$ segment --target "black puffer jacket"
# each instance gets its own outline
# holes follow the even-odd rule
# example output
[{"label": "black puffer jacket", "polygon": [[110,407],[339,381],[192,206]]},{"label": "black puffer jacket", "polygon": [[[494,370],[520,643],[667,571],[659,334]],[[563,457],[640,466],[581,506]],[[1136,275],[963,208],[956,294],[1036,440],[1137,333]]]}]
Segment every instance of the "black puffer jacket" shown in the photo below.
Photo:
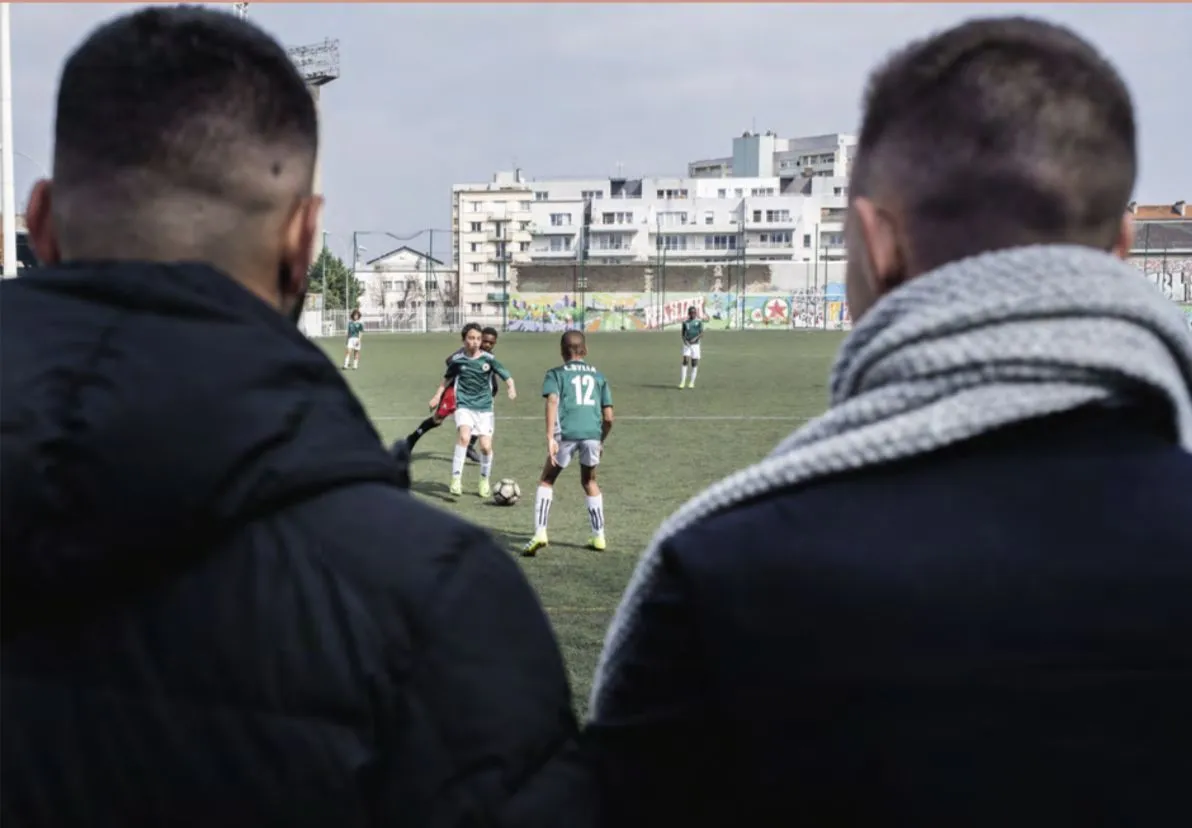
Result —
[{"label": "black puffer jacket", "polygon": [[3,364],[0,523],[3,721],[0,824],[17,826],[417,826],[578,824],[584,821],[555,800],[573,795],[570,759],[575,727],[563,664],[545,616],[516,564],[482,532],[414,500],[400,485],[405,472],[384,447],[335,367],[287,321],[229,279],[205,266],[122,265],[51,268],[3,284],[0,295]]}]

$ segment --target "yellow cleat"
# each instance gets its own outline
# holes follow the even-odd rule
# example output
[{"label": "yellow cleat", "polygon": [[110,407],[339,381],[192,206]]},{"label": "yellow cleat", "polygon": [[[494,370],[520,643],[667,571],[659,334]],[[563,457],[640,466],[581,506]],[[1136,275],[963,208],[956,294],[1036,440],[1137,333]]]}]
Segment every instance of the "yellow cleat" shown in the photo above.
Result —
[{"label": "yellow cleat", "polygon": [[602,536],[594,536],[588,540],[588,548],[598,551],[604,551],[606,548],[606,539]]},{"label": "yellow cleat", "polygon": [[522,548],[521,555],[524,557],[534,557],[540,549],[547,547],[549,543],[546,534],[537,534]]},{"label": "yellow cleat", "polygon": [[681,382],[678,386],[678,390],[683,390],[687,387],[685,382]]},{"label": "yellow cleat", "polygon": [[491,490],[488,478],[481,477],[479,481],[478,490],[478,494],[480,498],[489,498],[491,495]]},{"label": "yellow cleat", "polygon": [[462,482],[461,478],[457,476],[453,476],[449,488],[449,492],[451,495],[458,496],[462,495]]}]

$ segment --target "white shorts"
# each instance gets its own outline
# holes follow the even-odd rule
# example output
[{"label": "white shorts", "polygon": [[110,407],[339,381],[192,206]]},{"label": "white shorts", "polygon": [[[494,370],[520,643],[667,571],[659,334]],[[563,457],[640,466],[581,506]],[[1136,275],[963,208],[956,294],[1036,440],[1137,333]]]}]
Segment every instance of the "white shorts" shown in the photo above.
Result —
[{"label": "white shorts", "polygon": [[347,340],[347,349],[350,350],[359,351],[361,348],[361,337],[352,337]]},{"label": "white shorts", "polygon": [[454,413],[454,421],[457,429],[464,426],[468,427],[473,435],[480,436],[492,436],[494,432],[494,411],[475,411],[462,408],[457,408]]},{"label": "white shorts", "polygon": [[555,459],[559,468],[565,468],[570,462],[573,456],[578,456],[581,466],[594,467],[599,464],[601,455],[602,445],[599,440],[590,440],[572,441],[558,440],[559,449]]},{"label": "white shorts", "polygon": [[682,350],[682,356],[685,358],[689,358],[695,360],[700,360],[701,343],[696,343],[694,344],[684,344]]}]

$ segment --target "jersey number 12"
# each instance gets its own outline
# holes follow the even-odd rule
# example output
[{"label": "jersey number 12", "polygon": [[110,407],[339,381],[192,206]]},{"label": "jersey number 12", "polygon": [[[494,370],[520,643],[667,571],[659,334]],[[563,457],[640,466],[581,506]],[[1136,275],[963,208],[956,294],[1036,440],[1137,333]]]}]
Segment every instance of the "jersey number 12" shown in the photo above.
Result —
[{"label": "jersey number 12", "polygon": [[571,383],[573,386],[575,394],[575,404],[581,406],[589,406],[594,405],[594,393],[596,385],[594,378],[590,375],[580,375],[572,378]]}]

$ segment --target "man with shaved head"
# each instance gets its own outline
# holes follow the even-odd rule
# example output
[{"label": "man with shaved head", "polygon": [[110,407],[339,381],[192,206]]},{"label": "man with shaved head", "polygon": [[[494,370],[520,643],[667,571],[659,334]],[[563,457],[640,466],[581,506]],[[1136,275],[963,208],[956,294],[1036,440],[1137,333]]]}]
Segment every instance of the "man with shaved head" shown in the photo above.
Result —
[{"label": "man with shaved head", "polygon": [[1123,79],[1093,46],[1067,29],[1036,19],[972,20],[907,46],[874,71],[867,94],[849,192],[847,293],[855,324],[830,374],[830,408],[755,464],[713,485],[668,519],[641,559],[609,632],[594,682],[589,735],[606,790],[604,817],[608,826],[1015,826],[1187,824],[1192,722],[1192,340],[1176,308],[1126,262],[1133,234],[1127,211],[1137,166],[1134,111]]},{"label": "man with shaved head", "polygon": [[565,763],[576,732],[566,675],[547,620],[517,565],[481,531],[416,502],[402,486],[407,473],[389,454],[332,362],[297,330],[321,203],[311,189],[318,139],[315,107],[296,68],[276,42],[254,26],[213,8],[155,6],[123,16],[95,30],[66,61],[59,87],[52,180],[37,184],[28,207],[29,238],[44,267],[0,286],[3,346],[0,538],[4,672],[0,821],[12,826],[317,826],[538,824],[539,800],[573,777]]}]

